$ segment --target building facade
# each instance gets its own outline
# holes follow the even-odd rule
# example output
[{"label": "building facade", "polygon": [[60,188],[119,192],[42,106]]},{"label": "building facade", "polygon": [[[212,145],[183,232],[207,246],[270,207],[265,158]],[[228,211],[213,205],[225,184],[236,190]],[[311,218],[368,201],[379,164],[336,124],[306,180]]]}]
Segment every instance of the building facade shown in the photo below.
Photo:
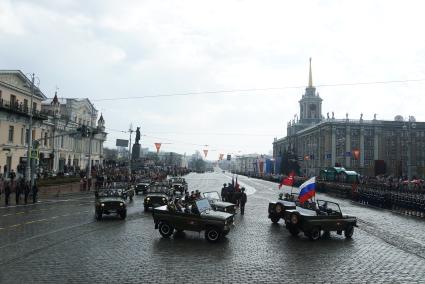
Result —
[{"label": "building facade", "polygon": [[[0,70],[0,173],[7,175],[13,169],[19,176],[25,173],[29,135],[29,129],[30,111],[33,115],[32,139],[39,142],[37,163],[39,172],[47,171],[56,173],[71,170],[85,169],[88,165],[90,159],[92,165],[103,165],[103,144],[106,140],[105,121],[102,115],[97,121],[98,112],[88,99],[65,99],[59,100],[56,93],[53,100],[46,101],[46,97],[35,85],[32,93],[32,82],[19,70]],[[87,127],[89,135],[84,138],[78,130],[83,125]],[[32,108],[30,107],[32,95]]]},{"label": "building facade", "polygon": [[[42,126],[45,133],[51,133],[50,137],[46,136],[40,146],[40,169],[56,172],[73,171],[88,168],[90,158],[92,166],[97,166],[102,165],[104,160],[103,151],[103,145],[106,140],[107,134],[105,131],[105,121],[102,114],[97,121],[98,112],[89,99],[72,99],[68,98],[59,100],[56,93],[52,101],[43,102],[42,107],[43,112],[47,114],[48,118]],[[86,138],[77,130],[83,126],[87,127],[89,134]]]},{"label": "building facade", "polygon": [[35,139],[44,135],[42,128],[43,122],[48,119],[41,111],[41,102],[47,98],[36,85],[32,91],[32,83],[20,70],[0,70],[0,173],[7,175],[13,169],[18,176],[24,174],[27,161],[27,154],[29,135],[30,114],[32,113],[33,117],[33,121],[32,138]]},{"label": "building facade", "polygon": [[342,166],[348,169],[353,170],[365,175],[374,176],[380,174],[392,175],[396,177],[404,176],[411,177],[425,177],[425,122],[416,122],[414,117],[404,118],[398,114],[393,120],[378,120],[375,115],[373,120],[364,120],[362,115],[357,119],[350,119],[347,113],[345,119],[337,119],[332,115],[327,114],[326,119],[321,112],[321,99],[312,84],[311,65],[310,65],[309,84],[300,102],[300,119],[295,119],[287,123],[287,136],[280,139],[275,138],[273,145],[273,157],[282,159],[286,155],[296,156],[301,169],[301,174],[309,176],[318,175],[321,169],[333,166]]}]

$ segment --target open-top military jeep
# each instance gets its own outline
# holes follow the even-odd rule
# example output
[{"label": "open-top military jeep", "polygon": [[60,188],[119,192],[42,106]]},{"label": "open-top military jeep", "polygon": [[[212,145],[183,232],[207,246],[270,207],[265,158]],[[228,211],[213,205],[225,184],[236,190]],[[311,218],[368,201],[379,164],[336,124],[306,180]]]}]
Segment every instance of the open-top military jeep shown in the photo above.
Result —
[{"label": "open-top military jeep", "polygon": [[144,199],[144,210],[147,211],[151,208],[162,206],[167,204],[170,198],[171,193],[170,188],[166,185],[157,184],[155,185],[150,186]]},{"label": "open-top military jeep", "polygon": [[336,231],[340,236],[343,231],[346,238],[351,238],[355,229],[353,228],[357,226],[357,218],[353,216],[343,215],[340,208],[339,204],[334,202],[321,200],[316,201],[318,207],[314,210],[297,207],[294,209],[289,209],[285,211],[285,221],[286,227],[292,235],[297,236],[301,230],[310,240],[318,240],[322,235],[323,231],[325,235],[329,235],[331,231]]},{"label": "open-top military jeep", "polygon": [[121,219],[125,219],[127,214],[126,204],[123,195],[123,189],[102,189],[104,190],[96,191],[95,196],[95,215],[97,220],[101,220],[103,215],[104,214],[108,215],[112,213],[115,213],[120,216]]},{"label": "open-top military jeep", "polygon": [[233,224],[234,218],[232,214],[212,210],[209,201],[206,199],[199,199],[191,205],[182,210],[178,209],[172,204],[154,208],[153,213],[153,217],[155,225],[155,229],[159,229],[160,234],[165,238],[170,237],[174,231],[181,232],[185,230],[198,232],[205,231],[205,238],[210,242],[218,242],[220,239],[228,234]]},{"label": "open-top military jeep", "polygon": [[135,192],[137,196],[141,191],[143,193],[141,194],[146,194],[151,184],[152,183],[148,180],[142,180],[142,181],[136,184],[135,191]]},{"label": "open-top military jeep", "polygon": [[236,214],[236,205],[232,203],[222,201],[218,192],[217,191],[213,191],[211,192],[206,192],[202,193],[203,197],[208,199],[213,210],[232,214]]},{"label": "open-top military jeep", "polygon": [[188,187],[187,183],[184,178],[180,177],[173,177],[169,179],[170,188],[171,187],[172,189],[174,194],[176,194],[178,192],[182,195],[188,192]]}]

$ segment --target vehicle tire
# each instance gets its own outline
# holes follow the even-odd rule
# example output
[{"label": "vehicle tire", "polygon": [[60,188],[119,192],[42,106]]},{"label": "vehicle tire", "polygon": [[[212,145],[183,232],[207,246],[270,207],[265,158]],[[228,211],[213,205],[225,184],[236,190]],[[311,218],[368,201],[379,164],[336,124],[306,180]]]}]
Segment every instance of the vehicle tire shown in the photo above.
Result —
[{"label": "vehicle tire", "polygon": [[313,241],[315,241],[319,239],[321,235],[321,232],[320,228],[313,228],[308,234],[309,239]]},{"label": "vehicle tire", "polygon": [[208,228],[207,229],[205,232],[205,238],[206,238],[208,242],[214,243],[219,241],[221,237],[222,236],[221,231],[216,228],[212,227]]},{"label": "vehicle tire", "polygon": [[273,224],[277,224],[279,222],[280,218],[281,217],[275,216],[271,216],[270,218]]},{"label": "vehicle tire", "polygon": [[159,227],[159,231],[163,238],[169,238],[173,233],[174,229],[171,225],[166,222],[160,222]]},{"label": "vehicle tire", "polygon": [[348,226],[344,232],[345,238],[349,239],[353,237],[352,236],[354,232],[354,226],[350,226],[352,225]]},{"label": "vehicle tire", "polygon": [[102,213],[100,212],[96,212],[96,220],[100,221],[101,219],[102,221]]},{"label": "vehicle tire", "polygon": [[127,211],[121,211],[119,214],[121,219],[123,220],[126,219]]},{"label": "vehicle tire", "polygon": [[299,233],[299,229],[298,228],[294,226],[290,226],[289,228],[289,232],[290,232],[292,236],[297,237]]},{"label": "vehicle tire", "polygon": [[276,204],[275,208],[275,212],[278,214],[281,214],[284,210],[283,206],[280,204]]}]

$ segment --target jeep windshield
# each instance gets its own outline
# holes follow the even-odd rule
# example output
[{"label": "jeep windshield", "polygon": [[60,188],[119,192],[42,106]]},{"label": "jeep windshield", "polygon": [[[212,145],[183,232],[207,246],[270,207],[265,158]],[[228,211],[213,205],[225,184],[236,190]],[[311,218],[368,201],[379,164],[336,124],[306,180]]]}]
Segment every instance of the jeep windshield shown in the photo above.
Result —
[{"label": "jeep windshield", "polygon": [[212,210],[212,209],[208,200],[209,199],[201,199],[196,201],[196,206],[198,209],[199,213],[206,212],[204,211]]},{"label": "jeep windshield", "polygon": [[218,192],[214,191],[212,192],[207,192],[203,193],[203,197],[208,199],[215,200],[220,200],[220,196],[219,196]]},{"label": "jeep windshield", "polygon": [[122,190],[120,189],[111,189],[107,190],[103,190],[99,192],[98,196],[101,197],[122,197]]}]

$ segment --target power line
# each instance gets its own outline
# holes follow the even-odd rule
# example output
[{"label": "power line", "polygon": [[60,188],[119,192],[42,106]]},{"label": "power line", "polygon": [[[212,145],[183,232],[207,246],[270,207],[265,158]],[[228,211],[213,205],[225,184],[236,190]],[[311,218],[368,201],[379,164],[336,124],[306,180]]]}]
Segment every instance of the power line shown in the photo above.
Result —
[{"label": "power line", "polygon": [[[278,90],[293,89],[302,89],[307,86],[284,86],[282,87],[253,88],[243,89],[217,90],[213,91],[186,92],[165,94],[149,95],[142,96],[124,97],[105,98],[95,99],[91,101],[108,101],[127,100],[140,99],[155,98],[159,98],[181,96],[203,95],[218,94],[230,93],[245,92],[268,91]],[[350,86],[373,85],[398,84],[402,83],[417,82],[421,82],[425,81],[425,79],[409,79],[405,80],[392,80],[380,81],[360,82],[344,83],[324,84],[320,84],[315,87],[339,87]]]}]

